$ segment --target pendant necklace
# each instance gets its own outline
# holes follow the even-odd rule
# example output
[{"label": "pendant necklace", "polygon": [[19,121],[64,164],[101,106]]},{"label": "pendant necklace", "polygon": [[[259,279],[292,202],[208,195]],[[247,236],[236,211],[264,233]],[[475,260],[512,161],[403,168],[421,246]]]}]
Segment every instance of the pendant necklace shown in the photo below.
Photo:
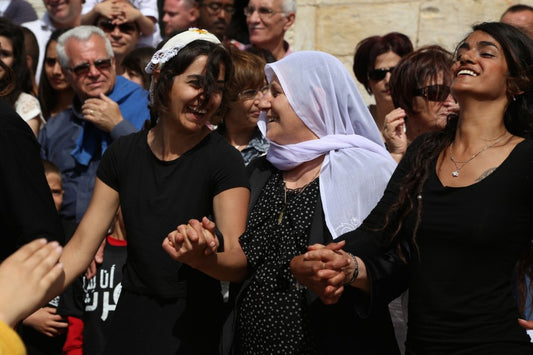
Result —
[{"label": "pendant necklace", "polygon": [[284,197],[282,208],[277,219],[278,225],[281,224],[283,219],[287,204],[287,192],[288,190],[297,194],[300,194],[310,185],[317,179],[320,173],[320,168],[319,170],[312,180],[310,181],[306,184],[304,186],[292,189],[287,188],[284,180],[282,181],[283,183]]},{"label": "pendant necklace", "polygon": [[505,137],[507,136],[507,132],[504,132],[503,134],[492,143],[491,144],[486,146],[482,149],[471,156],[468,160],[464,161],[456,161],[456,160],[453,154],[453,141],[450,145],[450,159],[453,164],[454,164],[455,168],[455,170],[451,173],[453,177],[458,177],[459,175],[459,171],[467,164],[475,158],[480,154],[490,148],[494,146],[499,142]]}]

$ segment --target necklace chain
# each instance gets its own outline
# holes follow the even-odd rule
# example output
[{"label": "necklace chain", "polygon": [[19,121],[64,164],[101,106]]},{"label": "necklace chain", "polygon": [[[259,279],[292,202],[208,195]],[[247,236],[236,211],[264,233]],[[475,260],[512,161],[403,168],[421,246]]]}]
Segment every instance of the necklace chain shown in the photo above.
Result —
[{"label": "necklace chain", "polygon": [[453,154],[453,141],[450,145],[450,159],[452,163],[453,163],[455,167],[455,171],[452,171],[452,176],[454,177],[458,177],[459,175],[459,171],[467,164],[483,152],[493,147],[505,137],[507,136],[507,132],[504,132],[501,136],[497,138],[494,142],[486,146],[479,151],[472,155],[468,160],[464,161],[457,161],[455,158]]},{"label": "necklace chain", "polygon": [[287,191],[290,191],[294,193],[299,194],[303,193],[307,187],[313,183],[318,177],[320,173],[320,168],[317,173],[313,178],[313,179],[304,185],[300,187],[291,189],[286,187],[286,183],[283,179],[284,198],[283,205],[278,217],[278,224],[282,224],[281,223],[283,219],[287,204]]}]

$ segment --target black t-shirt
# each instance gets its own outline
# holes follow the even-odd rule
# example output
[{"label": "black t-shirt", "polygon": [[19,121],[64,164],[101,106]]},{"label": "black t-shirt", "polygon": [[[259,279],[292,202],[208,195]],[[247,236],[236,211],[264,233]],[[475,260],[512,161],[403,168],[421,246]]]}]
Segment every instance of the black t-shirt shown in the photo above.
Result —
[{"label": "black t-shirt", "polygon": [[237,187],[249,187],[241,155],[215,132],[210,133],[201,142],[174,161],[162,161],[156,158],[147,144],[147,130],[118,139],[104,154],[97,175],[104,183],[119,192],[128,243],[128,258],[126,264],[123,283],[124,289],[132,292],[169,298],[176,297],[186,297],[185,292],[203,294],[207,290],[216,294],[219,287],[219,282],[194,269],[176,262],[168,256],[162,248],[163,239],[179,225],[186,223],[192,218],[199,219],[213,214],[213,197],[223,191]]},{"label": "black t-shirt", "polygon": [[22,245],[40,237],[45,237],[50,240],[57,240],[61,243],[65,242],[58,213],[55,208],[50,190],[44,175],[44,170],[40,155],[39,145],[33,133],[27,124],[15,112],[8,104],[0,99],[0,111],[2,115],[0,122],[0,218],[1,232],[4,236],[0,250],[0,261],[6,258]]},{"label": "black t-shirt", "polygon": [[[407,347],[414,354],[530,354],[529,339],[516,320],[519,316],[516,301],[513,297],[512,275],[520,253],[530,247],[533,229],[533,141],[525,140],[517,145],[511,153],[494,172],[481,181],[466,187],[445,187],[439,180],[434,162],[419,199],[422,203],[421,219],[416,238],[418,253],[412,245],[409,264],[409,323]],[[382,199],[359,229],[344,236],[348,242],[348,250],[357,254],[357,246],[351,245],[359,236],[370,235],[378,239],[390,239],[390,228],[383,229],[385,214],[391,204],[395,201],[404,176],[411,169],[413,156],[420,143],[419,139],[413,143],[393,175]],[[389,255],[385,258],[365,260],[373,285],[373,292],[386,290],[383,284],[387,278],[389,284],[394,283],[394,268],[389,268],[388,263],[397,261]],[[404,239],[409,239],[416,217],[411,213],[404,222],[400,235]],[[390,225],[396,225],[394,216]]]}]

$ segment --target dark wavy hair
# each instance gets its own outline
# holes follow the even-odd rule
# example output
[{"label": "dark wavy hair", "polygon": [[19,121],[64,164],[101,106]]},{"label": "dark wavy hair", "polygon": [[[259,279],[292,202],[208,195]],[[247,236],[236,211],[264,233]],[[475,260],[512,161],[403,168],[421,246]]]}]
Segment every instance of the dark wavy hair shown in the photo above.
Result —
[{"label": "dark wavy hair", "polygon": [[[58,102],[58,94],[54,88],[51,85],[46,74],[44,61],[43,61],[42,65],[42,69],[39,82],[38,91],[38,95],[41,107],[41,110],[44,118],[47,120],[49,119],[52,112],[55,108]],[[57,42],[60,35],[68,31],[70,28],[60,29],[53,31],[47,43],[45,48],[44,59],[46,59],[46,54],[51,43],[53,42]]]},{"label": "dark wavy hair", "polygon": [[372,94],[369,83],[368,72],[374,69],[376,58],[380,55],[391,51],[401,57],[402,57],[413,51],[413,46],[409,37],[401,33],[396,32],[392,32],[382,36],[372,36],[364,39],[357,44],[354,57],[353,70],[355,76],[360,83],[363,84],[368,93]]},{"label": "dark wavy hair", "polygon": [[394,106],[403,108],[406,112],[408,116],[416,113],[413,107],[415,96],[415,91],[428,83],[437,82],[438,77],[442,74],[443,84],[450,87],[452,79],[451,67],[453,63],[452,54],[441,47],[436,45],[422,47],[413,52],[408,54],[402,58],[391,75],[389,85]]},{"label": "dark wavy hair", "polygon": [[[231,58],[227,50],[221,45],[202,40],[196,40],[183,47],[176,55],[166,62],[161,70],[153,92],[153,103],[151,106],[151,127],[155,126],[160,113],[167,112],[170,103],[172,99],[170,95],[175,76],[182,74],[200,55],[207,55],[206,74],[204,80],[200,85],[202,86],[204,99],[202,105],[206,105],[209,101],[210,97],[215,93],[220,92],[220,87],[217,79],[222,65],[224,68],[224,81],[226,82],[232,76],[233,68]],[[223,102],[221,106],[224,104],[225,96],[223,94]]]},{"label": "dark wavy hair", "polygon": [[[533,138],[533,95],[531,91],[533,84],[533,40],[514,27],[503,23],[495,22],[487,22],[473,26],[473,31],[482,31],[493,37],[501,46],[507,63],[509,75],[507,81],[507,95],[509,99],[509,103],[504,115],[504,123],[507,130],[515,135],[526,138]],[[409,238],[409,242],[416,247],[416,235],[421,218],[422,202],[415,197],[422,193],[423,186],[429,175],[432,164],[441,152],[452,143],[455,136],[458,118],[452,116],[444,130],[427,134],[420,137],[420,141],[413,155],[405,158],[412,159],[412,168],[405,176],[399,187],[399,194],[396,202],[392,205],[387,213],[386,226],[393,229],[391,240],[395,240],[399,235],[406,217],[414,211],[416,217],[411,235],[401,234],[405,237]],[[524,275],[529,275],[533,280],[533,253],[531,249],[524,252],[518,263],[518,274],[520,281],[521,295],[525,296]],[[396,215],[395,222],[391,227],[392,215]],[[525,299],[523,296],[521,303],[523,309]]]},{"label": "dark wavy hair", "polygon": [[[2,98],[13,107],[20,94],[23,92],[30,94],[34,94],[33,89],[33,82],[30,70],[27,65],[25,48],[24,43],[24,34],[20,27],[14,24],[9,20],[5,18],[0,18],[0,36],[6,37],[11,42],[13,49],[13,63],[11,67],[15,75],[14,87],[12,91]],[[0,87],[8,86],[10,78],[8,76],[4,76],[0,81]]]}]

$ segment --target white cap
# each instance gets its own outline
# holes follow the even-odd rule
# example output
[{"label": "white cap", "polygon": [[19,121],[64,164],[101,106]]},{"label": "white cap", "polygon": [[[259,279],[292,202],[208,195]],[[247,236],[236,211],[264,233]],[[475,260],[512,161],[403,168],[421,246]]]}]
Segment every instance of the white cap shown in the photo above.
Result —
[{"label": "white cap", "polygon": [[186,31],[184,31],[174,36],[167,41],[160,50],[159,50],[153,55],[151,60],[146,66],[145,70],[148,74],[152,74],[157,69],[161,69],[164,63],[165,63],[177,54],[183,47],[196,40],[204,40],[212,43],[219,44],[221,43],[217,37],[206,30],[195,28],[190,28]]}]

